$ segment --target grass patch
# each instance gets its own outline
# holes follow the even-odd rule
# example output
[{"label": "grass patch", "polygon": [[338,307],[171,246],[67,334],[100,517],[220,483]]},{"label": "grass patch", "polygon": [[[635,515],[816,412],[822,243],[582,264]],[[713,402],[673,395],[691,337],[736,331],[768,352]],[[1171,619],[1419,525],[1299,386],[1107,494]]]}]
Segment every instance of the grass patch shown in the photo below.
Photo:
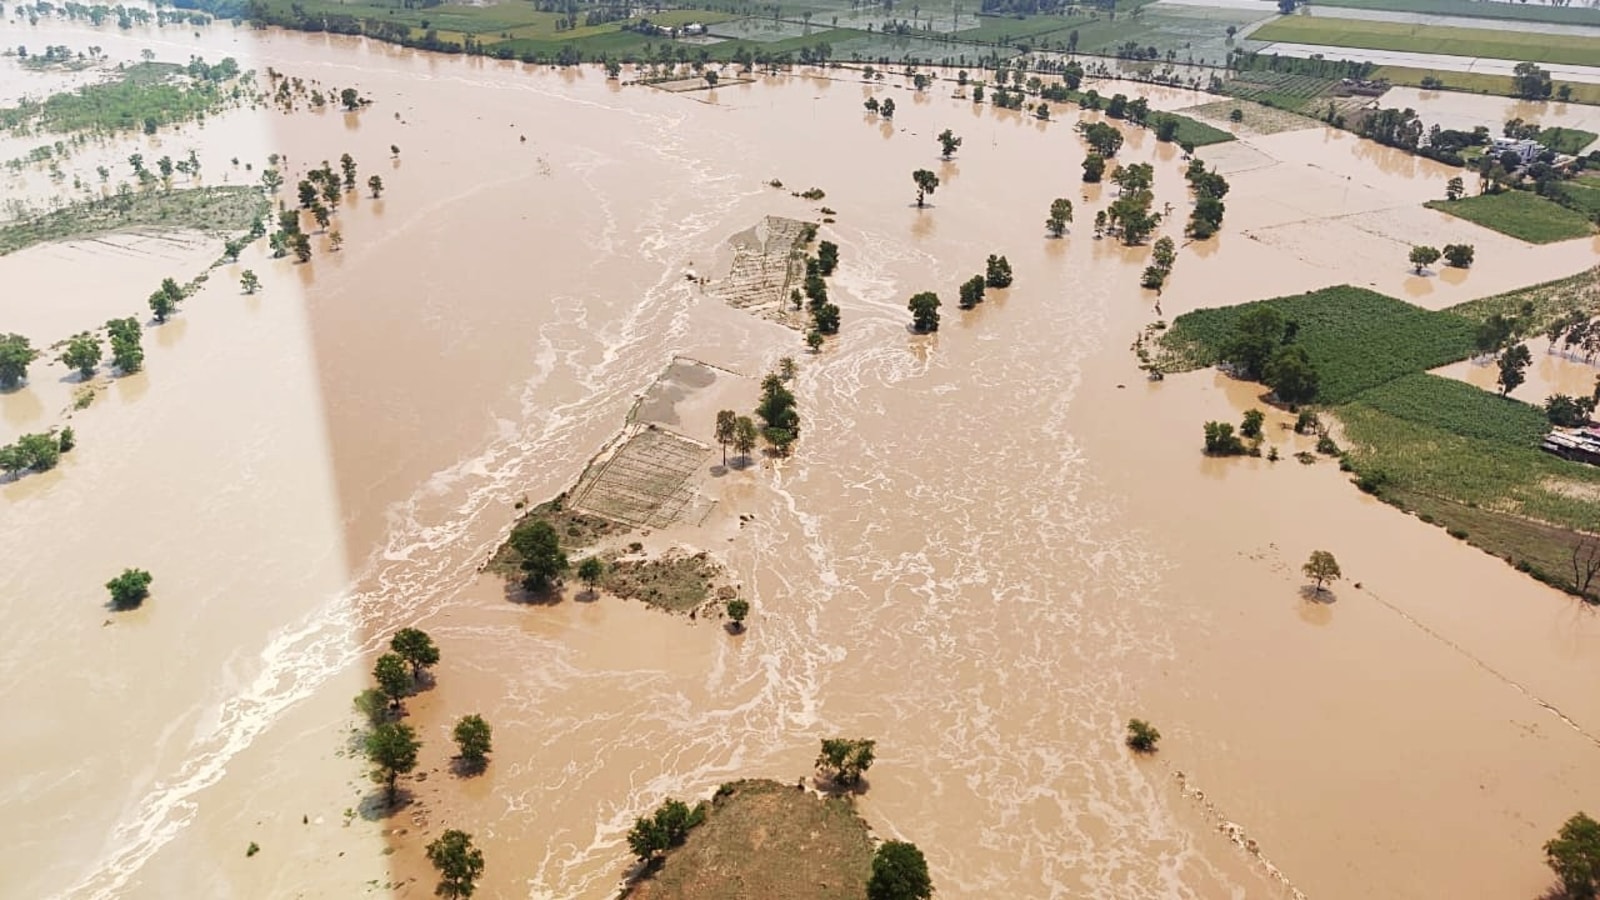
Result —
[{"label": "grass patch", "polygon": [[[1320,373],[1319,403],[1339,403],[1403,375],[1424,371],[1467,357],[1473,348],[1474,326],[1469,320],[1449,313],[1426,311],[1399,300],[1357,287],[1339,286],[1295,296],[1256,301],[1276,307],[1288,321],[1298,323],[1296,342],[1303,346]],[[1162,339],[1162,346],[1179,369],[1214,365],[1239,316],[1254,303],[1230,307],[1198,310],[1179,316]]]},{"label": "grass patch", "polygon": [[1600,184],[1578,181],[1569,181],[1559,184],[1556,188],[1564,198],[1566,205],[1574,209],[1592,221],[1600,221]]},{"label": "grass patch", "polygon": [[661,609],[673,612],[686,612],[697,609],[712,597],[713,589],[723,573],[720,568],[705,552],[689,555],[670,553],[660,557],[637,559],[611,557],[599,585],[600,589],[619,597],[638,600]]},{"label": "grass patch", "polygon": [[1559,7],[1545,4],[1530,4],[1481,0],[1319,0],[1320,5],[1348,8],[1380,10],[1473,18],[1498,19],[1593,25],[1600,26],[1600,9],[1576,6]]},{"label": "grass patch", "polygon": [[1573,155],[1578,155],[1600,135],[1579,129],[1553,127],[1540,130],[1537,138],[1538,142],[1558,153]]},{"label": "grass patch", "polygon": [[1346,47],[1578,65],[1592,65],[1600,56],[1600,38],[1577,35],[1562,35],[1492,30],[1488,28],[1452,27],[1325,17],[1291,16],[1271,21],[1251,34],[1251,39],[1266,42],[1285,42]]},{"label": "grass patch", "polygon": [[[1373,79],[1385,79],[1396,85],[1421,87],[1423,77],[1437,79],[1446,90],[1514,97],[1514,83],[1510,76],[1481,73],[1467,73],[1445,70],[1396,66],[1379,66],[1372,73]],[[1577,82],[1564,82],[1557,79],[1556,84],[1569,87],[1571,102],[1600,105],[1600,84]]]},{"label": "grass patch", "polygon": [[668,852],[662,865],[623,894],[632,900],[738,900],[757,897],[772,900],[860,900],[870,877],[873,847],[868,828],[847,799],[822,797],[768,780],[743,780],[723,786],[713,800],[705,822],[692,830],[681,846]]},{"label": "grass patch", "polygon": [[1583,214],[1528,191],[1510,190],[1495,194],[1486,194],[1454,201],[1428,201],[1426,206],[1530,243],[1539,244],[1584,237],[1594,232],[1594,227]]},{"label": "grass patch", "polygon": [[1424,373],[1403,376],[1361,393],[1352,402],[1423,427],[1436,428],[1458,436],[1523,448],[1536,445],[1550,427],[1541,408],[1509,398],[1503,398],[1464,382]]},{"label": "grass patch", "polygon": [[[628,531],[628,527],[599,516],[586,514],[566,508],[567,494],[564,493],[553,500],[542,503],[526,511],[516,521],[516,525],[538,520],[545,521],[553,527],[560,540],[561,546],[568,554],[591,546],[608,537]],[[509,579],[520,579],[523,558],[507,541],[500,546],[487,565],[485,570]]]},{"label": "grass patch", "polygon": [[0,256],[40,243],[84,239],[118,232],[191,230],[227,236],[248,230],[254,221],[268,212],[269,202],[259,189],[245,186],[214,186],[182,190],[137,192],[104,200],[80,201],[64,207],[0,225]]},{"label": "grass patch", "polygon": [[1187,143],[1197,147],[1235,140],[1235,136],[1229,132],[1187,116],[1177,113],[1156,113],[1151,115],[1151,124],[1152,130],[1160,119],[1170,119],[1178,122],[1174,138],[1175,143]]}]

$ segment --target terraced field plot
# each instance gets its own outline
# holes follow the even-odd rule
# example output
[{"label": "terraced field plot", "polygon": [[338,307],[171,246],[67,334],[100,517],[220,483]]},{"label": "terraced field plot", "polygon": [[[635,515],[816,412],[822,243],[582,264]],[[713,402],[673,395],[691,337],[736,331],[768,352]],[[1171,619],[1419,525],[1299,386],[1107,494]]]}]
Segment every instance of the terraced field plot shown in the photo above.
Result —
[{"label": "terraced field plot", "polygon": [[1302,111],[1310,105],[1310,101],[1323,96],[1337,83],[1337,79],[1307,75],[1271,72],[1243,72],[1227,82],[1224,92],[1230,96],[1292,111]]}]

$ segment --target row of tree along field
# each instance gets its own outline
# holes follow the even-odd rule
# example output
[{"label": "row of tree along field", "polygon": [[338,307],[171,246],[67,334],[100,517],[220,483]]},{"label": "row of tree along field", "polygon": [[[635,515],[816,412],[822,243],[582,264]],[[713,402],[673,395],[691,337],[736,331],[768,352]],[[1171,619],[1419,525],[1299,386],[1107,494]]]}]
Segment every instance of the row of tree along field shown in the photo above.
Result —
[{"label": "row of tree along field", "polygon": [[[1600,469],[1541,453],[1538,442],[1554,420],[1567,424],[1587,418],[1596,398],[1553,397],[1543,409],[1511,398],[1532,359],[1523,339],[1588,323],[1600,312],[1600,269],[1575,277],[1433,313],[1360,288],[1343,287],[1181,315],[1161,341],[1168,356],[1151,366],[1158,371],[1175,371],[1222,363],[1240,376],[1268,383],[1270,399],[1287,404],[1310,404],[1333,413],[1343,425],[1349,448],[1335,451],[1360,488],[1422,517],[1546,582],[1595,602],[1600,598],[1582,561],[1595,549],[1590,532],[1600,513]],[[1429,370],[1474,356],[1497,365],[1501,390],[1499,396],[1461,382],[1428,374]]]}]

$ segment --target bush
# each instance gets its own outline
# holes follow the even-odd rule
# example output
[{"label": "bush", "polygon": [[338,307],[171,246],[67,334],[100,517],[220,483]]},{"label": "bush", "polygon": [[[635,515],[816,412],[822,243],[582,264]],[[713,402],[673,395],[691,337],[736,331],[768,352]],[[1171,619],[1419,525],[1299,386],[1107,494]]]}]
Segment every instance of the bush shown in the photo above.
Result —
[{"label": "bush", "polygon": [[143,570],[129,568],[105,584],[111,596],[111,603],[114,609],[123,610],[137,608],[149,594],[149,587],[153,580],[151,574]]},{"label": "bush", "polygon": [[1245,445],[1235,433],[1232,424],[1212,421],[1204,424],[1204,451],[1207,455],[1222,456],[1241,455],[1245,453]]}]

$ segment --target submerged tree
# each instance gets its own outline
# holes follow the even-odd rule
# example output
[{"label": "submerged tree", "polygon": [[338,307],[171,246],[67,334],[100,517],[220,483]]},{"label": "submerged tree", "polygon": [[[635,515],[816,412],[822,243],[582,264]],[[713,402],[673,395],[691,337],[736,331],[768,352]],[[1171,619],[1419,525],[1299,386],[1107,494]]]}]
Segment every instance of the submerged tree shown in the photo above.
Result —
[{"label": "submerged tree", "polygon": [[760,433],[753,419],[747,416],[739,416],[735,421],[733,443],[736,450],[747,465],[751,452],[755,449]]},{"label": "submerged tree", "polygon": [[124,610],[136,608],[149,596],[149,587],[154,578],[147,570],[128,568],[105,585],[110,595],[113,609]]},{"label": "submerged tree", "polygon": [[452,736],[458,747],[458,756],[464,766],[473,771],[481,771],[487,761],[487,755],[492,749],[492,729],[480,715],[472,714],[461,718],[454,726]]},{"label": "submerged tree", "polygon": [[367,183],[374,199],[380,198],[384,188],[382,177],[375,174],[368,178]]},{"label": "submerged tree", "polygon": [[474,894],[477,882],[484,870],[484,859],[481,851],[473,846],[471,835],[456,829],[448,829],[426,847],[426,856],[440,874],[440,879],[434,894],[446,900],[465,900]]},{"label": "submerged tree", "polygon": [[426,632],[415,628],[405,628],[398,631],[391,640],[391,649],[411,666],[413,679],[419,679],[425,670],[439,662],[440,651]]},{"label": "submerged tree", "polygon": [[727,601],[726,610],[735,633],[743,632],[744,628],[744,622],[750,612],[750,603],[746,600],[736,597]]},{"label": "submerged tree", "polygon": [[964,309],[972,309],[985,298],[985,280],[983,275],[975,275],[960,286],[959,293],[959,308]]},{"label": "submerged tree", "polygon": [[722,410],[717,413],[715,428],[715,438],[722,447],[723,453],[723,465],[727,466],[727,447],[734,440],[737,417],[735,410]]},{"label": "submerged tree", "polygon": [[102,342],[98,336],[86,333],[71,339],[61,358],[63,363],[79,372],[81,378],[85,380],[93,377],[96,368],[103,358]]},{"label": "submerged tree", "polygon": [[835,784],[847,787],[858,785],[862,776],[871,766],[875,757],[875,741],[870,739],[827,738],[821,740],[821,748],[815,764],[818,769]]},{"label": "submerged tree", "polygon": [[940,183],[938,176],[930,170],[918,169],[913,172],[912,176],[917,189],[917,206],[921,209],[925,204],[925,197],[934,193]]},{"label": "submerged tree", "polygon": [[1009,287],[1013,281],[1013,274],[1011,266],[1005,256],[999,256],[991,254],[988,258],[986,263],[985,282],[987,287],[1001,289]]},{"label": "submerged tree", "polygon": [[27,369],[38,355],[38,351],[33,350],[27,337],[17,334],[6,334],[0,337],[0,389],[9,389],[14,388],[27,377]]},{"label": "submerged tree", "polygon": [[1409,260],[1418,276],[1423,274],[1424,268],[1437,261],[1442,253],[1436,248],[1424,245],[1413,246],[1409,254]]},{"label": "submerged tree", "polygon": [[260,282],[258,276],[251,270],[244,270],[241,275],[240,282],[241,288],[245,294],[254,294],[260,289]]},{"label": "submerged tree", "polygon": [[1127,735],[1124,741],[1128,747],[1138,753],[1146,754],[1155,752],[1161,736],[1158,730],[1148,722],[1135,718],[1127,722]]},{"label": "submerged tree", "polygon": [[599,557],[591,555],[582,560],[577,567],[577,576],[588,588],[592,597],[599,581],[603,577],[605,570],[605,564]]},{"label": "submerged tree", "polygon": [[1526,345],[1520,343],[1503,352],[1499,360],[1497,382],[1501,389],[1500,393],[1503,398],[1525,381],[1525,371],[1532,361],[1531,354]]},{"label": "submerged tree", "polygon": [[1567,898],[1571,900],[1593,900],[1600,892],[1600,823],[1579,811],[1565,822],[1557,836],[1544,845],[1547,863],[1561,881]]}]

